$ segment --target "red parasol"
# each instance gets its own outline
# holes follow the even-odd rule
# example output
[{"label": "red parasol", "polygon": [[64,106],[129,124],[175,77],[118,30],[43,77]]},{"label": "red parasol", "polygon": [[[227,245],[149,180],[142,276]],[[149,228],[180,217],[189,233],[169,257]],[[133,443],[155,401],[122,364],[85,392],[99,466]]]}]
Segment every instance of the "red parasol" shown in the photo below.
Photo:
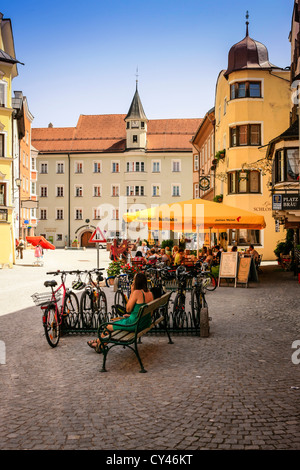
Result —
[{"label": "red parasol", "polygon": [[27,236],[26,239],[27,242],[34,246],[40,245],[43,249],[48,249],[55,250],[55,246],[48,241],[42,236]]}]

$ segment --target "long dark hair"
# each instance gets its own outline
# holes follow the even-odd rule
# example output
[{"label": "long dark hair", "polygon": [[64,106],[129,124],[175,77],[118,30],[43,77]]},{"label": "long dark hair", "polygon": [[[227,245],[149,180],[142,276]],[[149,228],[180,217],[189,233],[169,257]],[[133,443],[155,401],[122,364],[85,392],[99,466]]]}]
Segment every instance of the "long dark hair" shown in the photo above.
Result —
[{"label": "long dark hair", "polygon": [[148,288],[147,279],[144,273],[140,272],[136,274],[134,280],[134,290],[143,290],[146,292],[148,292]]}]

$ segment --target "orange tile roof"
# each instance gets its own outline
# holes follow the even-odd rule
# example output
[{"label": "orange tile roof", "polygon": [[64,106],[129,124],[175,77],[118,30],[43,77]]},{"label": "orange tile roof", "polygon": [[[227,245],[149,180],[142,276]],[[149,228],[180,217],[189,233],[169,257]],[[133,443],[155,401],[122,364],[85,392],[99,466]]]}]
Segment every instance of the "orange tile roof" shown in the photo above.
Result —
[{"label": "orange tile roof", "polygon": [[[32,128],[32,143],[40,152],[51,153],[82,152],[124,152],[126,149],[126,126],[124,121],[125,115],[113,115],[80,115],[77,126],[73,128]],[[147,151],[190,151],[192,148],[190,141],[196,131],[202,120],[200,119],[165,119],[161,120],[148,120],[147,138],[148,144]]]}]

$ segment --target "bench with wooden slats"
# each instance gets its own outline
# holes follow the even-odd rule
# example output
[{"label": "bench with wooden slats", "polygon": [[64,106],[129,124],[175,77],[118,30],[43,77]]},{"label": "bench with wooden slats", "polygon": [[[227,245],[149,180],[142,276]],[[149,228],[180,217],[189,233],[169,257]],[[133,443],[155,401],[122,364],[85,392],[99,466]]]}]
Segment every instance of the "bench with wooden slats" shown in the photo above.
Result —
[{"label": "bench with wooden slats", "polygon": [[[107,329],[107,325],[118,325],[118,321],[112,322],[106,322],[100,325],[98,331],[98,336],[100,340],[103,356],[103,363],[101,372],[106,372],[106,368],[105,368],[108,351],[113,347],[118,345],[132,349],[135,353],[141,367],[140,372],[146,373],[138,351],[138,340],[156,326],[161,323],[168,337],[170,345],[173,343],[167,328],[166,319],[168,304],[171,294],[171,292],[141,307],[140,308],[136,322],[128,326],[134,328],[134,331],[122,330],[118,330],[110,331]],[[140,326],[143,318],[150,313],[152,321],[149,327],[142,329]]]}]

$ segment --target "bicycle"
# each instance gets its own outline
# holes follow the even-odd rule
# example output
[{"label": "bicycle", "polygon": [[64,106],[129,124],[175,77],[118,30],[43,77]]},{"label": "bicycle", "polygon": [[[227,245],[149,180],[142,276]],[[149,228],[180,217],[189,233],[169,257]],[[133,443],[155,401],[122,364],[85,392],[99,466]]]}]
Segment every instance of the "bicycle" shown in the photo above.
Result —
[{"label": "bicycle", "polygon": [[[86,271],[77,271],[80,280],[80,274],[84,273],[88,276],[88,281],[85,285],[80,301],[80,313],[83,325],[83,327],[88,329],[92,327],[97,327],[99,323],[106,321],[107,313],[107,299],[105,293],[101,288],[100,283],[103,279],[102,271],[105,269],[103,268]],[[96,281],[92,278],[93,274],[96,274]]]},{"label": "bicycle", "polygon": [[[203,262],[201,266],[201,272],[203,277],[208,279],[209,281],[206,286],[206,290],[210,291],[214,291],[217,288],[218,282],[216,278],[209,269],[208,267],[208,263]],[[199,264],[196,263],[196,267],[195,265],[196,271],[198,267],[199,269]]]},{"label": "bicycle", "polygon": [[204,275],[200,272],[193,276],[194,282],[191,292],[191,307],[192,319],[195,327],[197,330],[200,326],[200,317],[201,309],[208,307],[205,296],[205,291],[210,282],[210,279],[202,276]]},{"label": "bicycle", "polygon": [[114,305],[119,305],[125,308],[131,293],[131,286],[133,279],[131,275],[123,273],[125,274],[120,274],[116,277],[118,277],[118,287],[115,293],[114,300]]},{"label": "bicycle", "polygon": [[174,300],[173,307],[173,325],[174,329],[182,329],[185,323],[187,323],[187,316],[185,310],[186,297],[187,279],[192,275],[188,272],[186,272],[185,266],[179,266],[176,270],[176,277],[178,284],[177,292]]},{"label": "bicycle", "polygon": [[[51,293],[36,293],[32,295],[33,300],[37,306],[40,306],[43,311],[43,315],[42,320],[46,339],[49,345],[54,348],[58,345],[61,334],[61,328],[64,322],[67,327],[74,327],[78,321],[79,307],[77,296],[71,290],[66,288],[65,281],[67,274],[72,274],[72,271],[58,271],[54,272],[48,272],[47,274],[56,276],[57,275],[61,275],[61,284],[57,289],[53,289],[57,286],[57,282],[54,280],[44,282],[44,287],[51,287]],[[59,307],[58,303],[61,299],[63,301]]]}]

